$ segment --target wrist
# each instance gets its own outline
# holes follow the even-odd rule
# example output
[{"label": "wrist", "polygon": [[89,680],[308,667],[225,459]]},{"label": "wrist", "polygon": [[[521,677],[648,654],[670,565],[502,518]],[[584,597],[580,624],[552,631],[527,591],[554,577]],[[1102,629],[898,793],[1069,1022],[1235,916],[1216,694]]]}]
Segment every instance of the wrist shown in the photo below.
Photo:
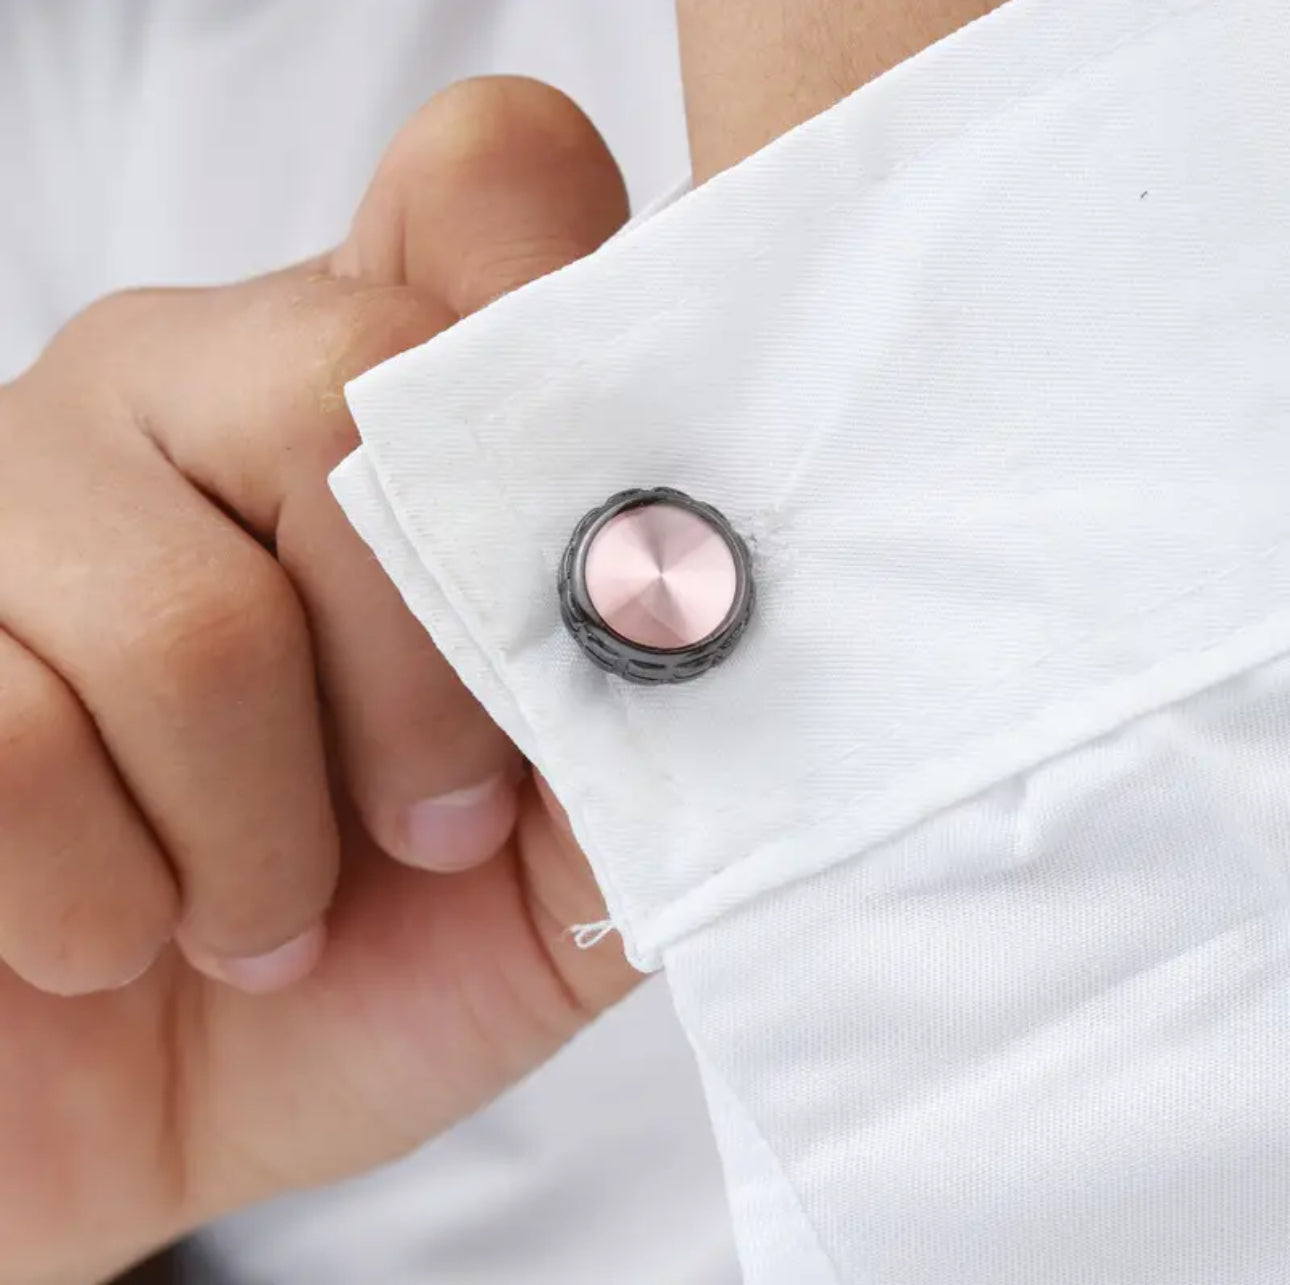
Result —
[{"label": "wrist", "polygon": [[[688,118],[706,123],[701,133],[692,130],[691,145],[695,177],[700,181],[733,164],[911,56],[1000,5],[1005,0],[678,0],[678,17],[682,47]],[[749,87],[756,85],[756,100],[750,99]]]}]

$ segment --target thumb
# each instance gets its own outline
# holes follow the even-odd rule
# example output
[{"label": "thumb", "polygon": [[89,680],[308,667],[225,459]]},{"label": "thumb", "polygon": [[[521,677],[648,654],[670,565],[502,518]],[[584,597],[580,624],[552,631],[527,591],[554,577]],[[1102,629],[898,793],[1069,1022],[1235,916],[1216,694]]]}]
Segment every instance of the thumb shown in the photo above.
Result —
[{"label": "thumb", "polygon": [[677,7],[685,94],[695,181],[700,182],[736,163],[795,126],[833,105],[853,90],[949,33],[1002,4],[1001,0],[815,0],[678,0]]},{"label": "thumb", "polygon": [[[434,98],[404,127],[389,149],[358,211],[351,233],[329,263],[332,275],[377,288],[410,288],[436,311],[458,317],[593,250],[625,221],[628,206],[621,176],[599,134],[571,100],[544,85],[516,77],[462,82]],[[367,827],[384,849],[410,864],[443,872],[470,868],[497,853],[515,823],[519,756],[445,662],[326,492],[294,505],[295,526],[278,530],[278,553],[307,600],[345,775]]]},{"label": "thumb", "polygon": [[629,209],[623,179],[607,147],[591,122],[569,98],[543,83],[519,77],[490,77],[460,82],[436,97],[404,128],[386,154],[358,212],[350,236],[332,260],[335,272],[386,284],[408,285],[464,317],[504,294],[592,252],[625,222]]}]

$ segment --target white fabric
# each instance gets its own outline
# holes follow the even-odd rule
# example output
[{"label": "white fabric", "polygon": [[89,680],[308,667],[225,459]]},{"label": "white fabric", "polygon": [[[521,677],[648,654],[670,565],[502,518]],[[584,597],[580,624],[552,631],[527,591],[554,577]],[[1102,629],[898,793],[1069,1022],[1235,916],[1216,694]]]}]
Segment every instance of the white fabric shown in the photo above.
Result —
[{"label": "white fabric", "polygon": [[[577,264],[358,379],[347,390],[365,445],[333,477],[341,501],[440,646],[568,806],[633,960],[665,969],[709,1086],[749,1285],[829,1280],[858,1285],[1268,1285],[1290,1279],[1290,1067],[1287,1023],[1290,775],[1290,311],[1290,16],[1277,0],[1014,0]],[[624,486],[673,484],[717,505],[752,539],[760,594],[756,623],[726,667],[684,688],[635,689],[590,667],[561,631],[553,582],[562,545],[582,512]]]},{"label": "white fabric", "polygon": [[[455,79],[484,72],[524,72],[561,86],[588,110],[621,160],[635,201],[644,203],[688,170],[671,0],[605,5],[599,0],[76,0],[0,0],[0,380],[19,374],[69,316],[103,292],[144,284],[218,283],[302,259],[341,239],[385,144],[428,96]],[[399,1166],[328,1191],[297,1197],[236,1218],[206,1233],[187,1269],[192,1281],[221,1285],[523,1285],[556,1280],[572,1285],[603,1282],[609,1263],[615,1285],[732,1285],[737,1276],[719,1167],[691,1058],[661,984],[648,987],[505,1099]]]}]

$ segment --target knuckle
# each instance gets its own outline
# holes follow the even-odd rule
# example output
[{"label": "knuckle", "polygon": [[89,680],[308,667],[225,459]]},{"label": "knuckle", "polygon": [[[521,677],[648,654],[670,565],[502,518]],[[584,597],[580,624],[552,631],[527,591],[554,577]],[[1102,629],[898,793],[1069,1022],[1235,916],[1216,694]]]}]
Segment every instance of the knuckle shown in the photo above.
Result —
[{"label": "knuckle", "polygon": [[341,384],[387,359],[421,344],[443,328],[450,319],[442,309],[400,287],[388,286],[368,286],[351,292],[340,319],[334,366]]},{"label": "knuckle", "polygon": [[151,293],[145,290],[122,290],[101,297],[91,302],[68,323],[68,331],[83,329],[92,332],[103,332],[110,333],[133,322],[139,314],[140,309],[146,306]]},{"label": "knuckle", "polygon": [[305,400],[318,414],[299,417],[278,430],[289,437],[291,450],[328,470],[351,452],[358,443],[357,430],[345,407],[344,384],[389,358],[421,344],[456,319],[445,307],[415,296],[404,287],[346,281],[342,283],[328,282],[326,290],[303,289],[293,303],[293,321],[307,340]]},{"label": "knuckle", "polygon": [[240,689],[262,683],[269,674],[297,662],[307,642],[302,611],[284,574],[271,560],[255,549],[247,554],[222,558],[214,565],[171,567],[154,579],[119,648],[121,662],[133,675],[142,670],[155,695],[165,703],[182,708],[218,694],[235,700]]},{"label": "knuckle", "polygon": [[120,291],[100,297],[89,304],[67,322],[46,351],[46,360],[73,354],[82,359],[104,351],[115,351],[123,335],[136,331],[145,320],[151,317],[163,292],[155,289],[140,288]]}]

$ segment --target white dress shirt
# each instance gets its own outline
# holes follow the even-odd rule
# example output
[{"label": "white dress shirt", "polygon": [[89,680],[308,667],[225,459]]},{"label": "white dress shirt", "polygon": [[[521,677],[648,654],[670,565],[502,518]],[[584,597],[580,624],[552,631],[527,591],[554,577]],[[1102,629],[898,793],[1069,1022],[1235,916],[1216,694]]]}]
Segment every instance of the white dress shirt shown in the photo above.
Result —
[{"label": "white dress shirt", "polygon": [[[1273,0],[1014,0],[575,264],[357,379],[347,391],[365,444],[333,477],[337,495],[441,648],[566,803],[632,960],[665,973],[699,1060],[722,1151],[748,1285],[1268,1285],[1290,1280],[1290,11]],[[554,582],[564,545],[581,514],[624,487],[673,485],[719,507],[752,544],[759,599],[752,627],[726,665],[684,687],[635,688],[592,667],[562,630]]]},{"label": "white dress shirt", "polygon": [[[599,0],[21,0],[0,0],[0,380],[18,375],[69,316],[105,292],[145,284],[216,284],[304,259],[340,241],[381,154],[400,126],[429,96],[455,79],[487,72],[524,73],[555,83],[585,107],[621,161],[637,204],[673,185],[688,169],[671,0],[638,0],[610,7]],[[733,1285],[738,1278],[718,1161],[693,1060],[661,983],[649,985],[502,1100],[399,1165],[330,1190],[282,1200],[209,1229],[191,1250],[184,1281],[200,1285],[601,1285],[611,1262],[614,1285]]]}]

